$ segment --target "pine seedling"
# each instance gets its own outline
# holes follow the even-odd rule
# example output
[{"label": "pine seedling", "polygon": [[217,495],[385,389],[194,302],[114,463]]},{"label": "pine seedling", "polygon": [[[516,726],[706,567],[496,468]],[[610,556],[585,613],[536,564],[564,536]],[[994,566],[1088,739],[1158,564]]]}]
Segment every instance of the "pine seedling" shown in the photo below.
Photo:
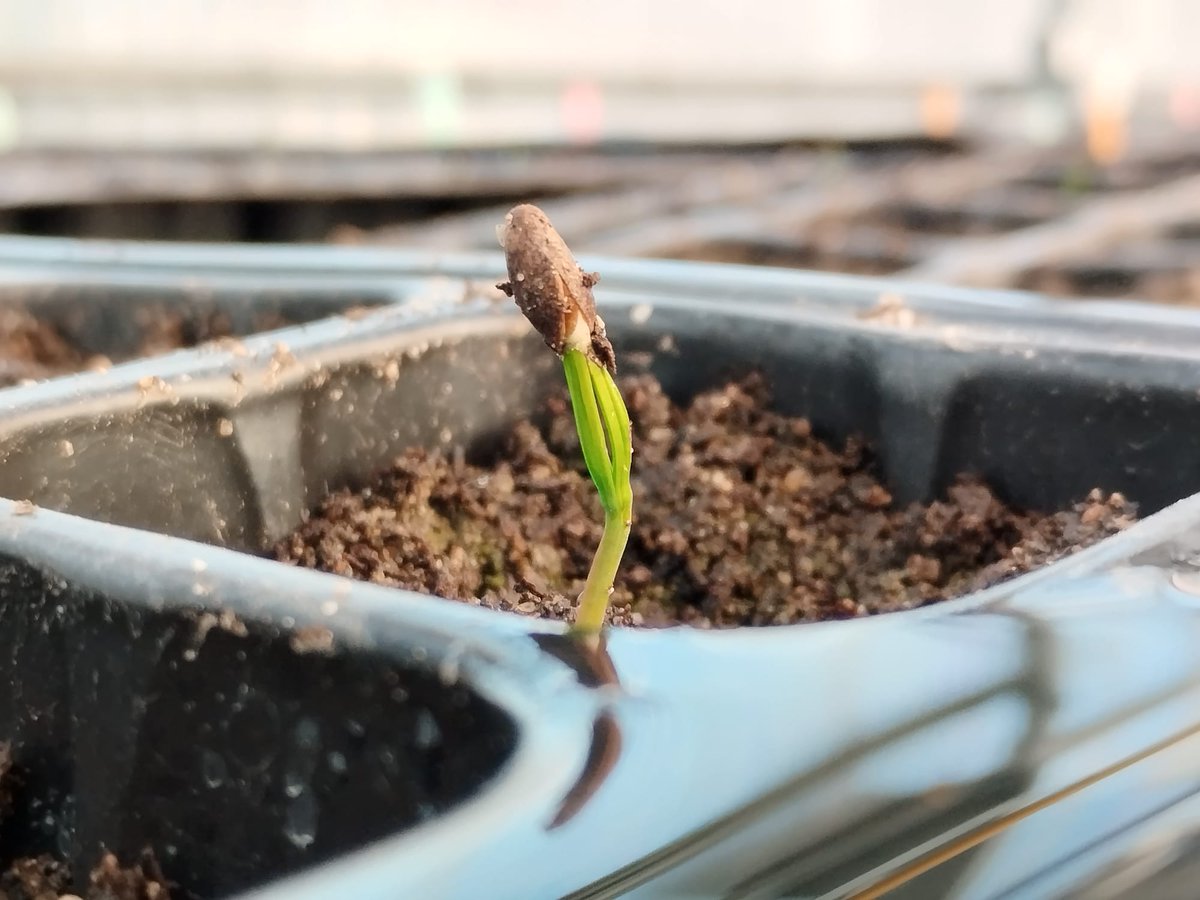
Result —
[{"label": "pine seedling", "polygon": [[522,204],[510,211],[496,232],[505,253],[509,281],[498,286],[511,297],[551,349],[561,358],[585,464],[599,495],[604,514],[604,530],[579,601],[574,631],[587,636],[597,635],[602,628],[617,571],[626,546],[632,522],[631,459],[631,433],[628,413],[614,379],[616,368],[615,355],[601,318],[597,315],[592,290],[598,276],[583,272],[544,213],[534,205]]}]

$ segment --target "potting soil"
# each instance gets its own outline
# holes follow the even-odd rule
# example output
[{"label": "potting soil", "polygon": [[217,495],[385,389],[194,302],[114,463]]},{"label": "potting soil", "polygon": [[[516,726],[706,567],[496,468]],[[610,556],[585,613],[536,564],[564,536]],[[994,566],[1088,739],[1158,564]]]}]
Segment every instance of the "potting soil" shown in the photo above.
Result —
[{"label": "potting soil", "polygon": [[[1122,496],[1096,490],[1068,509],[1041,513],[1010,508],[980,479],[964,473],[936,502],[900,507],[877,477],[871,452],[859,437],[832,445],[816,436],[808,421],[771,412],[766,384],[756,376],[701,394],[683,407],[672,404],[655,379],[644,375],[621,379],[633,422],[633,531],[612,598],[610,621],[620,625],[662,626],[681,623],[702,628],[773,625],[858,617],[922,607],[972,592],[1037,568],[1118,532],[1135,521],[1135,507]],[[604,522],[594,488],[587,477],[565,393],[536,421],[521,421],[507,434],[500,457],[490,465],[473,464],[456,454],[410,449],[364,490],[334,492],[274,552],[280,560],[345,576],[535,616],[570,619]]]},{"label": "potting soil", "polygon": [[[124,867],[112,853],[98,853],[99,861],[83,881],[73,880],[69,866],[48,855],[19,858],[10,862],[0,874],[0,900],[123,900],[168,900],[182,896],[173,892],[151,852],[146,850],[138,861]],[[22,789],[20,773],[15,771],[9,745],[0,743],[0,819],[7,818],[11,813],[16,796]]]}]

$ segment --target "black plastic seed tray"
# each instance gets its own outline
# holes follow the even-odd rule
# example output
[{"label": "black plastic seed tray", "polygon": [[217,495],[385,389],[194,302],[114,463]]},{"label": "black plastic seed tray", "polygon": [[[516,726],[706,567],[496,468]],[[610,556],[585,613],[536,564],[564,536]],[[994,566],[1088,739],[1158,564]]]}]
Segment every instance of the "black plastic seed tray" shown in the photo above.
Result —
[{"label": "black plastic seed tray", "polygon": [[295,278],[279,271],[266,283],[257,275],[249,279],[235,270],[211,271],[155,267],[151,262],[125,267],[120,262],[126,251],[121,245],[97,244],[81,255],[73,242],[33,242],[18,238],[0,238],[0,380],[4,385],[108,368],[114,364],[221,341],[236,348],[237,339],[251,334],[276,331],[337,315],[355,315],[382,304],[427,296],[435,287],[422,280],[396,278],[352,281],[346,278],[336,290],[320,284],[320,277]]},{"label": "black plastic seed tray", "polygon": [[[535,147],[424,152],[282,152],[273,154],[229,152],[66,152],[16,153],[0,156],[0,231],[30,235],[128,239],[259,242],[356,241],[366,232],[389,227],[420,226],[432,218],[517,202],[533,196],[545,198],[614,191],[660,191],[675,184],[741,177],[738,173],[763,165],[811,168],[819,154],[802,146],[751,147],[740,152],[721,147],[615,146],[596,148]],[[892,158],[920,146],[920,142],[890,142]],[[865,149],[859,155],[873,158],[881,152]]]},{"label": "black plastic seed tray", "polygon": [[[590,252],[647,256],[684,255],[703,244],[737,240],[786,241],[814,223],[872,215],[879,208],[914,195],[935,203],[965,191],[980,190],[1030,171],[1038,155],[992,151],[967,152],[960,147],[934,145],[922,148],[885,147],[853,148],[816,154],[791,151],[767,155],[730,155],[704,166],[680,167],[677,176],[642,189],[588,193],[566,198],[538,200],[556,224],[572,235],[574,243]],[[431,249],[490,249],[494,244],[494,223],[507,210],[495,206],[461,214],[436,217],[428,222],[382,229],[362,236],[362,241]]]},{"label": "black plastic seed tray", "polygon": [[613,630],[599,653],[582,650],[550,624],[282,566],[258,556],[332,488],[360,483],[410,444],[486,449],[493,434],[559,388],[553,361],[510,306],[483,288],[503,270],[499,257],[428,257],[318,248],[84,247],[66,242],[9,242],[6,256],[109,280],[115,295],[144,274],[254,283],[264,292],[296,279],[340,297],[370,284],[416,285],[406,302],[293,330],[0,392],[0,647],[0,731],[27,777],[4,829],[6,855],[58,852],[83,872],[103,845],[127,857],[151,845],[170,875],[198,896],[280,898],[715,896],[1042,896],[1067,894],[1137,857],[1124,896],[1153,896],[1178,867],[1146,864],[1145,847],[1194,840],[1200,733],[1200,501],[1199,372],[1194,362],[1200,322],[1187,313],[1116,305],[1080,311],[1036,298],[766,269],[588,260],[604,276],[597,294],[615,342],[681,398],[748,368],[766,374],[780,410],[808,415],[823,435],[865,434],[878,448],[883,479],[901,501],[932,496],[962,469],[978,470],[1007,500],[1036,507],[1063,505],[1095,485],[1126,492],[1149,517],[1123,534],[1037,573],[938,607],[867,620],[726,632]]},{"label": "black plastic seed tray", "polygon": [[1200,306],[1200,240],[1193,224],[1185,223],[1136,240],[1107,242],[1101,247],[1071,255],[1055,264],[1032,268],[1021,275],[1020,286],[1056,296],[1116,298],[1134,296],[1172,305],[1193,307]]},{"label": "black plastic seed tray", "polygon": [[[1128,159],[1107,167],[1094,164],[1075,147],[1036,151],[987,146],[953,153],[874,156],[870,165],[849,155],[840,165],[828,156],[808,170],[760,165],[752,177],[722,179],[720,167],[697,171],[685,185],[659,185],[655,191],[595,192],[543,203],[554,222],[562,221],[579,248],[596,253],[790,267],[988,287],[1030,288],[1076,297],[1115,297],[1187,304],[1194,290],[1175,275],[1178,266],[1196,267],[1186,241],[1173,247],[1158,269],[1099,279],[1083,274],[1093,259],[1102,263],[1138,250],[1139,244],[1187,229],[1200,205],[1200,170],[1194,148],[1183,138],[1171,142],[1139,145]],[[385,228],[358,239],[409,247],[489,249],[494,244],[493,225],[505,212],[497,207],[436,217],[428,223]]]}]

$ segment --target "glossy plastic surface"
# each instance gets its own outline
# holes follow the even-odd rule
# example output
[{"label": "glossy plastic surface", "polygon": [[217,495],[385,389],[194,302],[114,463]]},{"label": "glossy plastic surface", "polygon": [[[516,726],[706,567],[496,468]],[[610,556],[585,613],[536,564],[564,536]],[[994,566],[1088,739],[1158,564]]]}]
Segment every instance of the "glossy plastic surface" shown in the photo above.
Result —
[{"label": "glossy plastic surface", "polygon": [[[322,786],[311,853],[287,839],[287,766],[268,766],[263,788],[234,788],[223,811],[265,801],[262,845],[221,882],[204,845],[180,842],[179,866],[218,895],[379,838],[377,842],[260,891],[257,897],[870,896],[878,884],[912,897],[1060,896],[1081,890],[1150,846],[1184,846],[1196,829],[1187,804],[1198,789],[1200,500],[1170,506],[1125,534],[1037,574],[940,608],[864,621],[727,633],[614,631],[601,655],[582,654],[550,625],[279,566],[246,554],[285,532],[328,488],[360,481],[410,443],[461,443],[486,454],[490,436],[559,385],[549,358],[508,307],[477,298],[493,259],[420,262],[373,253],[305,257],[145,247],[140,263],[161,273],[211,266],[211,277],[273,278],[293,258],[319,284],[407,279],[418,285],[407,305],[289,331],[281,358],[277,336],[246,341],[246,353],[194,352],[0,394],[0,494],[37,503],[0,510],[1,601],[17,622],[13,670],[79,672],[10,714],[21,730],[23,710],[60,710],[54,737],[35,745],[74,793],[73,847],[154,839],[203,797],[203,751],[233,752],[204,731],[232,714],[212,698],[243,683],[296,704],[315,678],[346,708],[286,707],[328,732],[361,696],[370,749],[358,763],[399,791],[411,769],[388,770],[386,750],[429,743],[428,720],[390,712],[372,673],[429,686],[416,708],[439,709],[452,689],[480,699],[458,729],[437,726],[440,750],[472,763],[454,776],[461,802],[417,819],[364,812],[373,829],[350,831]],[[1200,488],[1195,429],[1200,377],[1191,349],[1200,331],[1188,315],[1110,309],[1089,317],[1031,298],[736,269],[624,263],[607,268],[597,299],[629,365],[642,359],[681,397],[750,366],[768,373],[780,408],[808,415],[830,436],[862,430],[878,444],[886,481],[904,499],[931,495],[961,469],[980,469],[1010,500],[1042,506],[1066,502],[1094,485],[1124,490],[1152,513]],[[175,781],[142,792],[103,767],[90,781],[76,735],[94,733],[95,677],[138,700],[151,672],[169,696],[199,703],[186,745],[167,754]],[[151,640],[129,653],[131,620],[178,632],[204,612],[245,622],[246,638],[207,629],[194,680],[184,680],[188,640]],[[152,716],[113,713],[116,746],[175,746]],[[911,318],[870,314],[884,292],[902,293]],[[1155,876],[1181,877],[1168,865],[1145,868],[1129,897]],[[66,266],[104,268],[83,249]],[[97,658],[130,670],[94,677]],[[84,636],[109,635],[94,654]]]}]

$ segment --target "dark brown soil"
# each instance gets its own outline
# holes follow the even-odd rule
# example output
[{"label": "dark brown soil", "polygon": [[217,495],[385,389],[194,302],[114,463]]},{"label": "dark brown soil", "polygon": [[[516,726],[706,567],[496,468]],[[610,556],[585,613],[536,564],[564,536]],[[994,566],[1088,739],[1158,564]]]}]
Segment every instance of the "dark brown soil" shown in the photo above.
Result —
[{"label": "dark brown soil", "polygon": [[[171,888],[150,851],[145,851],[137,862],[123,868],[112,853],[103,853],[84,884],[74,883],[68,866],[47,855],[17,859],[4,871],[0,872],[0,900],[168,900],[172,897]],[[20,787],[19,775],[15,773],[9,744],[0,744],[0,817],[11,813],[13,795]]]},{"label": "dark brown soil", "polygon": [[1049,268],[1026,274],[1018,283],[1021,288],[1060,297],[1080,297],[1142,300],[1184,307],[1200,307],[1200,266],[1190,270],[1165,270],[1156,272],[1143,272],[1123,271],[1098,267],[1075,266],[1057,269]]},{"label": "dark brown soil", "polygon": [[16,860],[0,877],[0,897],[4,900],[170,900],[172,893],[153,855],[147,851],[139,861],[127,867],[122,867],[114,855],[106,853],[88,876],[86,884],[74,886],[67,866],[46,855]]},{"label": "dark brown soil", "polygon": [[[141,310],[136,320],[143,334],[138,347],[132,358],[149,357],[196,346],[211,341],[235,337],[238,333],[228,315],[219,311],[185,315],[169,310],[150,307]],[[252,331],[260,332],[284,327],[292,323],[286,316],[276,311],[263,311],[254,318]]]},{"label": "dark brown soil", "polygon": [[872,276],[892,274],[915,265],[937,244],[929,239],[989,236],[1026,227],[1051,216],[1039,213],[1037,196],[1018,197],[984,196],[977,198],[967,197],[955,203],[898,202],[864,214],[847,217],[833,216],[813,223],[795,239],[716,241],[676,248],[662,255],[677,259],[799,268]]},{"label": "dark brown soil", "polygon": [[805,243],[738,241],[720,241],[684,247],[657,254],[669,259],[805,269],[827,272],[873,276],[892,274],[915,264],[916,259],[901,249],[894,252],[883,246],[863,247],[852,253],[851,248],[828,249]]},{"label": "dark brown soil", "polygon": [[0,744],[0,819],[6,817],[12,810],[14,799],[14,795],[17,784],[13,769],[13,763],[10,745],[6,742]]},{"label": "dark brown soil", "polygon": [[[684,410],[673,406],[650,376],[623,379],[623,388],[634,424],[634,529],[613,598],[614,623],[656,626],[680,622],[702,627],[769,625],[853,617],[913,608],[959,596],[1031,570],[1120,531],[1136,518],[1132,505],[1119,495],[1092,494],[1070,510],[1041,514],[1009,509],[979,480],[963,476],[938,503],[899,508],[873,474],[871,456],[860,439],[834,448],[814,436],[807,420],[770,413],[763,384],[755,377],[699,396]],[[569,619],[602,527],[598,503],[582,464],[565,398],[555,403],[543,429],[524,421],[511,430],[502,461],[486,469],[418,448],[405,453],[365,491],[332,494],[275,552],[280,560],[370,581],[533,615]]]},{"label": "dark brown soil", "polygon": [[10,385],[25,380],[37,380],[84,370],[90,366],[102,365],[104,361],[99,359],[93,361],[65,339],[56,329],[21,308],[0,308],[0,385]]},{"label": "dark brown soil", "polygon": [[[153,356],[234,335],[235,331],[227,315],[219,312],[195,316],[185,316],[171,310],[151,307],[139,311],[137,322],[143,336],[133,352],[113,358],[88,354],[76,345],[52,324],[19,307],[0,307],[0,387],[107,367],[113,363]],[[263,314],[255,330],[267,330],[288,324],[286,318],[274,312]]]},{"label": "dark brown soil", "polygon": [[921,236],[882,217],[875,216],[848,219],[834,218],[815,223],[801,235],[769,241],[757,240],[729,240],[703,243],[675,249],[661,255],[676,259],[796,268],[864,275],[887,275],[914,265],[921,255]]}]

